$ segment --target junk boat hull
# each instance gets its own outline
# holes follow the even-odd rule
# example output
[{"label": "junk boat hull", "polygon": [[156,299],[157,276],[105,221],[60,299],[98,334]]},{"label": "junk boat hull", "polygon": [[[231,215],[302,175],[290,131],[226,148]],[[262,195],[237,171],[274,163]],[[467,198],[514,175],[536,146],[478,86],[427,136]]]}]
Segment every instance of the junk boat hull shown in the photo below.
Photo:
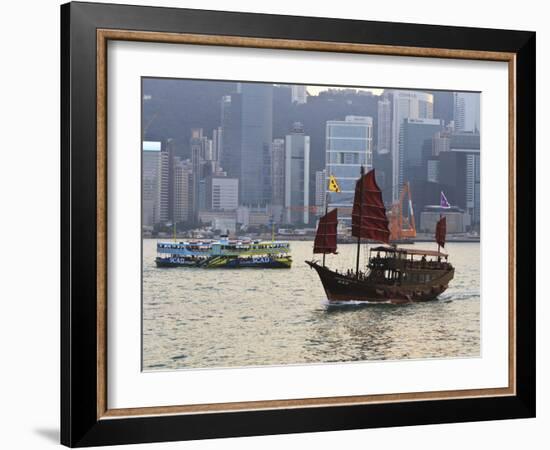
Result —
[{"label": "junk boat hull", "polygon": [[412,283],[408,284],[392,282],[388,280],[374,280],[368,276],[359,279],[354,275],[339,273],[312,261],[305,262],[318,273],[329,301],[335,302],[358,301],[363,301],[383,303],[403,303],[424,302],[434,300],[447,289],[449,282],[454,278],[454,268],[449,265],[446,269],[443,265],[441,270],[429,270],[431,280],[420,283]]}]

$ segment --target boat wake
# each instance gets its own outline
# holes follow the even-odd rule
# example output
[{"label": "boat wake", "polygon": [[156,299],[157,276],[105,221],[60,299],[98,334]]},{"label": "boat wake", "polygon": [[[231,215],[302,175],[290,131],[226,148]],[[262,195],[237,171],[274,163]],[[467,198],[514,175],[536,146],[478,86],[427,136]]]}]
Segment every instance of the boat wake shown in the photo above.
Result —
[{"label": "boat wake", "polygon": [[458,300],[464,300],[474,298],[479,298],[480,294],[479,290],[474,290],[470,291],[448,292],[441,294],[438,298],[439,301],[446,302]]},{"label": "boat wake", "polygon": [[384,305],[395,304],[390,300],[382,302],[378,301],[375,302],[362,300],[337,301],[332,301],[325,298],[321,300],[321,304],[326,307],[352,307],[374,305]]}]

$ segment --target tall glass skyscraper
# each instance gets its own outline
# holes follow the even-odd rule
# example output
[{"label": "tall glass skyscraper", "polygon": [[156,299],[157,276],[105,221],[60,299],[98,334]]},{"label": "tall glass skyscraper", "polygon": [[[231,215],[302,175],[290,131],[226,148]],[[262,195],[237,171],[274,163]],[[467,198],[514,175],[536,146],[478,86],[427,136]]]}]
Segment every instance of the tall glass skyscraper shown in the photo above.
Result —
[{"label": "tall glass skyscraper", "polygon": [[298,122],[293,125],[291,133],[285,137],[285,200],[286,222],[290,224],[302,223],[306,224],[309,223],[309,176],[310,154],[310,137],[304,134],[303,125]]},{"label": "tall glass skyscraper", "polygon": [[438,119],[414,119],[406,118],[401,125],[400,146],[400,158],[398,183],[400,187],[407,182],[426,180],[426,162],[432,154],[433,148],[433,141],[434,135],[442,130],[441,121]]},{"label": "tall glass skyscraper", "polygon": [[265,206],[271,202],[271,153],[273,112],[273,88],[272,84],[254,83],[241,83],[242,114],[241,131],[241,165],[240,188],[241,204],[252,206]]},{"label": "tall glass skyscraper", "polygon": [[223,141],[222,147],[222,166],[229,176],[239,179],[239,190],[240,204],[251,206],[265,206],[271,202],[271,153],[273,110],[273,88],[272,84],[254,83],[239,83],[238,92],[222,98],[221,108]]},{"label": "tall glass skyscraper", "polygon": [[400,167],[403,164],[402,159],[400,141],[402,134],[402,126],[405,119],[429,119],[433,118],[433,95],[427,93],[415,91],[397,91],[390,91],[393,97],[392,120],[392,142],[391,146],[392,166],[392,200],[397,202],[401,190],[400,179]]},{"label": "tall glass skyscraper", "polygon": [[350,222],[355,188],[355,184],[360,175],[360,169],[362,165],[367,173],[373,166],[372,144],[373,134],[373,121],[371,117],[359,116],[346,116],[344,121],[335,120],[326,122],[326,173],[327,177],[331,175],[336,176],[341,192],[337,193],[327,191],[329,210],[338,207],[340,219]]}]

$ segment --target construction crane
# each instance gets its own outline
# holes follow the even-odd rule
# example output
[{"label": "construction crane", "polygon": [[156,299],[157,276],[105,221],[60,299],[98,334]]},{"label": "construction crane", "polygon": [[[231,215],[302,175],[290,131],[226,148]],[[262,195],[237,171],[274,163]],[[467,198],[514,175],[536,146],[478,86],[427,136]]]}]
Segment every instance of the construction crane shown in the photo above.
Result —
[{"label": "construction crane", "polygon": [[[390,241],[407,241],[416,237],[416,231],[414,214],[410,186],[409,182],[406,182],[403,189],[400,194],[399,201],[392,205],[389,216],[390,234]],[[403,205],[406,194],[408,197],[408,217],[403,217]]]}]

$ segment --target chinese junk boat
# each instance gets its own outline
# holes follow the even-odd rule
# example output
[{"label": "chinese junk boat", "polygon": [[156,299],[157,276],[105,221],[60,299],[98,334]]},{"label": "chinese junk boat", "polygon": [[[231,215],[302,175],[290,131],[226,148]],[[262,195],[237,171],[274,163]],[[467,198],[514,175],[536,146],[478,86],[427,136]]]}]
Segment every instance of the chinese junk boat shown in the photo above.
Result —
[{"label": "chinese junk boat", "polygon": [[[397,303],[420,302],[434,300],[447,289],[449,282],[454,278],[454,268],[447,260],[449,256],[439,250],[445,245],[446,222],[444,217],[439,220],[436,231],[437,251],[403,248],[389,245],[390,231],[381,192],[376,183],[374,169],[365,174],[362,167],[360,177],[356,184],[354,203],[352,213],[352,236],[357,237],[357,255],[355,271],[351,269],[345,272],[329,269],[325,264],[325,254],[337,252],[337,210],[332,210],[320,219],[314,245],[314,253],[323,253],[323,264],[313,261],[305,261],[309,266],[317,271],[329,301],[335,302],[359,301]],[[361,239],[378,242],[383,244],[370,249],[368,263],[364,271],[359,267]]]}]

